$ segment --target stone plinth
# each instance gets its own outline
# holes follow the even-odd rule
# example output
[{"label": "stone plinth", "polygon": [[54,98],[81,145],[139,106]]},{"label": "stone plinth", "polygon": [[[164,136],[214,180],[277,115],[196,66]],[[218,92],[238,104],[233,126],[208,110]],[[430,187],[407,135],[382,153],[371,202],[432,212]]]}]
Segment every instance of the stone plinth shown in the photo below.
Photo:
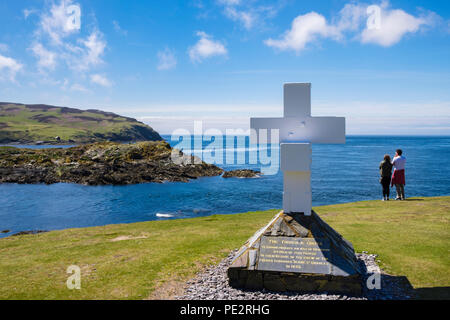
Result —
[{"label": "stone plinth", "polygon": [[266,289],[276,291],[323,292],[361,295],[361,273],[352,244],[346,240],[326,223],[313,211],[311,215],[307,216],[302,213],[285,213],[281,211],[268,224],[253,235],[238,252],[228,270],[229,283],[232,287],[254,289]]}]

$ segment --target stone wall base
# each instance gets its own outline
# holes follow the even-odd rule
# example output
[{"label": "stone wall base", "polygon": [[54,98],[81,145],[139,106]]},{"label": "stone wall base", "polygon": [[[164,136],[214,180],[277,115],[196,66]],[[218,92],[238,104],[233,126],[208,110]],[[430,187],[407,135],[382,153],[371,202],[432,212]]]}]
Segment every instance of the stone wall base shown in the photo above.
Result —
[{"label": "stone wall base", "polygon": [[228,271],[229,282],[230,286],[237,288],[259,290],[266,289],[272,291],[287,292],[285,291],[302,292],[313,292],[315,293],[322,292],[343,294],[356,296],[360,296],[362,292],[362,280],[360,275],[346,276],[345,277],[339,276],[308,274],[286,273],[283,272],[261,271],[229,268]]}]

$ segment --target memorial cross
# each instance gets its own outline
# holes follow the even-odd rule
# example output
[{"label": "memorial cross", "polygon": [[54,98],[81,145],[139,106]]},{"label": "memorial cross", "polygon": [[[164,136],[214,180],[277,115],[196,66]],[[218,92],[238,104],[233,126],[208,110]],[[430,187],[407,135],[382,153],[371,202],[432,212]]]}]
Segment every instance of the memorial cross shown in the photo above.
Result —
[{"label": "memorial cross", "polygon": [[345,143],[345,117],[311,117],[311,83],[286,83],[284,87],[284,118],[250,118],[250,125],[252,132],[251,143],[260,143],[264,140],[263,136],[266,131],[260,132],[261,129],[265,130],[278,129],[280,146],[280,168],[283,172],[283,209],[285,213],[296,212],[311,215],[312,205],[311,182],[312,143],[325,144],[340,144]]}]

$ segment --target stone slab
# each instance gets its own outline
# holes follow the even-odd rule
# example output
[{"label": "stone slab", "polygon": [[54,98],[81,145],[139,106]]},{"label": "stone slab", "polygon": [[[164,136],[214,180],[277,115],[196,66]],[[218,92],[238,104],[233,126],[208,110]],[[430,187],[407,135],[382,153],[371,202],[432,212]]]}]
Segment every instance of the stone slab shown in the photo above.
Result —
[{"label": "stone slab", "polygon": [[332,274],[332,266],[329,261],[331,260],[330,249],[330,243],[328,239],[301,238],[285,237],[273,237],[263,236],[261,239],[259,260],[256,269],[264,271],[291,272],[317,274]]}]

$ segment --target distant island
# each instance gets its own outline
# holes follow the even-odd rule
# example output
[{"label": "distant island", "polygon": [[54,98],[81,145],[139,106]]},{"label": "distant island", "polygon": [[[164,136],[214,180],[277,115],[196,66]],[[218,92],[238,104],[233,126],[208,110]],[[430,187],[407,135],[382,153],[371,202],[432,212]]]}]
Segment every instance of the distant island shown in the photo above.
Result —
[{"label": "distant island", "polygon": [[30,105],[15,103],[0,102],[0,144],[79,144],[108,141],[119,142],[152,141],[159,141],[163,140],[159,134],[149,126],[132,118],[121,116],[114,113],[91,109],[87,110],[39,104],[35,105]]}]

